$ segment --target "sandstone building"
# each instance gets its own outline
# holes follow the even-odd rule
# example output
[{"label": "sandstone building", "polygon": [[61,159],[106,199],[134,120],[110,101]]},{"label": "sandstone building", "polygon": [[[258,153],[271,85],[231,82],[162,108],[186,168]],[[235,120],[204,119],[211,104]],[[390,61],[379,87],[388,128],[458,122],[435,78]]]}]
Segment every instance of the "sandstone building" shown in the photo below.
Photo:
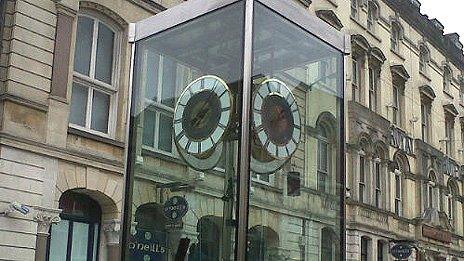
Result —
[{"label": "sandstone building", "polygon": [[[0,217],[0,260],[59,260],[64,257],[82,260],[118,260],[121,249],[121,220],[123,215],[130,91],[131,45],[128,41],[131,24],[147,18],[184,1],[177,0],[0,0],[0,32],[1,36],[0,79],[1,96],[0,105],[0,211],[9,210],[12,201],[27,205],[31,210],[26,216],[14,211]],[[345,60],[346,182],[346,260],[394,260],[389,251],[395,240],[410,240],[416,248],[410,260],[464,260],[464,168],[464,58],[458,34],[444,34],[441,23],[420,13],[420,3],[416,0],[294,0],[300,5],[339,31],[351,37],[351,55]],[[250,235],[253,255],[262,259],[291,260],[331,260],[340,256],[335,243],[341,239],[335,225],[338,213],[336,193],[339,156],[329,149],[338,146],[332,137],[339,127],[333,119],[338,116],[335,108],[302,106],[328,97],[307,95],[304,90],[295,88],[295,95],[304,119],[308,110],[316,116],[308,116],[304,141],[283,172],[270,175],[252,174],[255,213],[250,217]],[[157,225],[165,227],[161,206],[172,195],[187,195],[198,211],[188,213],[182,232],[173,236],[187,235],[193,243],[203,240],[207,243],[232,242],[232,237],[201,237],[202,231],[219,231],[224,224],[217,217],[223,210],[224,182],[221,166],[206,174],[187,168],[179,161],[168,125],[172,122],[174,100],[164,104],[162,87],[152,96],[154,108],[139,119],[140,130],[152,122],[151,132],[141,133],[137,141],[141,149],[137,153],[137,176],[131,197],[133,229],[157,229]],[[288,78],[311,78],[322,66],[329,71],[336,70],[329,59],[317,65],[289,72]],[[179,180],[180,174],[189,177],[197,188],[194,193],[181,189],[177,191],[161,186]],[[184,79],[184,85],[198,77],[193,69],[175,69]],[[216,247],[205,249],[211,260],[230,255]],[[292,210],[313,212],[311,220],[302,221]],[[164,70],[173,64],[161,57],[157,62]],[[317,152],[317,161],[304,158],[311,151]],[[294,202],[294,196],[308,197],[304,204]],[[169,85],[159,79],[160,86]],[[207,175],[208,183],[200,181]],[[325,85],[337,84],[328,80]]]}]

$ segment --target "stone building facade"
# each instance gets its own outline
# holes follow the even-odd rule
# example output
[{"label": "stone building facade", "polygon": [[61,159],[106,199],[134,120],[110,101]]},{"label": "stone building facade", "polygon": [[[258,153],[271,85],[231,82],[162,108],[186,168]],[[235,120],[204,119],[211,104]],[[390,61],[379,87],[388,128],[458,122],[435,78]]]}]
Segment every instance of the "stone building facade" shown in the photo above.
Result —
[{"label": "stone building facade", "polygon": [[347,113],[347,156],[346,248],[347,260],[394,260],[388,250],[400,241],[414,245],[414,250],[409,260],[463,260],[463,155],[464,133],[462,113],[464,109],[463,104],[464,83],[463,79],[464,61],[461,43],[457,34],[443,34],[444,29],[440,22],[420,13],[420,2],[416,0],[399,1],[361,0],[332,1],[316,0],[308,7],[324,20],[352,37],[352,53],[347,65],[346,99]]},{"label": "stone building facade", "polygon": [[[1,42],[0,71],[1,104],[0,145],[0,212],[7,211],[0,216],[0,260],[43,260],[55,256],[72,255],[69,242],[86,232],[87,254],[91,260],[115,260],[119,259],[120,227],[124,197],[124,170],[126,153],[131,50],[128,40],[129,24],[151,16],[183,1],[179,0],[2,0],[0,4]],[[464,238],[463,183],[461,167],[464,163],[464,121],[461,117],[464,107],[464,60],[459,36],[455,34],[444,35],[440,22],[420,14],[417,0],[298,0],[300,4],[338,30],[352,36],[352,55],[347,61],[346,102],[347,156],[346,260],[393,260],[388,251],[394,240],[410,240],[417,246],[410,260],[463,260]],[[280,205],[265,200],[276,199],[281,204],[292,204],[285,176],[268,177],[255,175],[253,179],[254,194],[260,199],[255,205],[273,205],[273,213],[256,213],[256,224],[268,223],[266,227],[257,227],[256,233],[268,237],[277,255],[294,260],[320,260],[324,257],[318,247],[333,231],[324,231],[323,220],[309,224],[302,237],[301,225],[290,218],[282,221],[276,216]],[[165,200],[170,195],[156,189],[156,184],[142,174],[137,189],[136,207]],[[198,200],[200,216],[210,216],[210,223],[215,223],[214,213],[223,206],[215,206],[214,200]],[[160,172],[182,167],[156,159],[143,160]],[[301,191],[310,195],[319,189],[315,179],[307,179]],[[31,211],[26,215],[9,210],[11,201],[26,205]],[[290,244],[283,245],[275,235],[280,229],[295,232],[284,236]],[[330,199],[315,198],[314,202],[332,212]],[[308,140],[317,138],[317,119],[312,119],[314,128],[309,130]],[[202,192],[212,198],[220,197],[216,190],[206,187]],[[186,223],[193,238],[197,233],[194,221]],[[187,175],[195,178],[202,175],[190,169]],[[55,249],[49,246],[61,241],[67,243]],[[321,120],[331,121],[321,111]],[[56,243],[50,233],[57,233]]]},{"label": "stone building facade", "polygon": [[[172,5],[175,1],[164,1],[156,2],[139,0],[95,1],[63,0],[1,0],[0,4],[1,16],[1,45],[0,86],[1,90],[0,195],[0,260],[63,260],[63,253],[80,259],[84,253],[98,250],[98,260],[118,260],[120,224],[123,205],[126,132],[129,90],[130,46],[127,40],[129,24],[151,16]],[[60,236],[55,239],[60,243],[58,253],[47,251],[51,242],[48,234],[57,232]],[[25,216],[17,211],[11,211],[11,202],[25,205],[30,211]],[[71,242],[89,242],[80,253],[70,251]]]}]

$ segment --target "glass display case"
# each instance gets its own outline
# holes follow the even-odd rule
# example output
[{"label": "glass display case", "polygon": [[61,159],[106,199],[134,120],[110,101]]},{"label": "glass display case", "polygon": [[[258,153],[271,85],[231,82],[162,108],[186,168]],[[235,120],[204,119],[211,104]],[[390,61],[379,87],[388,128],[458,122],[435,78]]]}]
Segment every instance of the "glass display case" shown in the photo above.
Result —
[{"label": "glass display case", "polygon": [[184,3],[131,26],[130,38],[133,43],[133,64],[126,193],[122,247],[123,260],[309,260],[341,260],[344,254],[344,106],[344,58],[349,48],[349,39],[292,1],[276,0],[197,0]]}]

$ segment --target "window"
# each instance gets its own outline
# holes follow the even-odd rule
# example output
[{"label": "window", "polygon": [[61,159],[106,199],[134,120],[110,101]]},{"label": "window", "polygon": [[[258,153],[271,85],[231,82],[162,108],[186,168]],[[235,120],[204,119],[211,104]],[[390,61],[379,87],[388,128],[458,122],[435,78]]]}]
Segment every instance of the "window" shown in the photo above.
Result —
[{"label": "window", "polygon": [[392,105],[393,115],[393,124],[398,125],[396,126],[401,126],[402,110],[402,94],[398,86],[394,85],[393,88],[393,101]]},{"label": "window", "polygon": [[430,210],[431,209],[435,207],[438,207],[438,201],[435,200],[436,195],[437,196],[436,192],[437,180],[435,173],[431,172],[429,174],[429,180],[427,183],[427,196],[428,194],[427,202],[427,206]]},{"label": "window", "polygon": [[353,58],[352,63],[352,97],[353,101],[355,101],[360,102],[361,100],[361,90],[360,92],[361,84],[361,65],[360,60],[359,62],[357,58]]},{"label": "window", "polygon": [[357,19],[359,18],[359,14],[360,4],[359,5],[360,0],[351,0],[351,17]]},{"label": "window", "polygon": [[464,104],[464,82],[461,82],[460,87],[460,103],[463,104]]},{"label": "window", "polygon": [[381,208],[382,202],[382,182],[381,165],[381,161],[379,158],[375,158],[377,159],[374,159],[374,167],[375,187],[375,205],[377,208]]},{"label": "window", "polygon": [[366,203],[366,193],[367,195],[366,186],[366,163],[365,156],[360,154],[359,161],[359,201],[363,203]]},{"label": "window", "polygon": [[368,3],[368,11],[367,24],[367,28],[369,31],[374,33],[375,32],[375,28],[379,14],[378,16],[378,12],[379,12],[377,4],[370,0]]},{"label": "window", "polygon": [[332,228],[326,227],[322,229],[321,236],[321,261],[334,260],[340,260],[339,250],[340,249],[336,247],[339,242],[336,233],[334,232]]},{"label": "window", "polygon": [[317,175],[318,177],[317,182],[318,190],[322,192],[329,192],[330,176],[331,154],[331,150],[329,145],[328,134],[326,129],[324,126],[320,126],[319,129],[318,143],[317,166]]},{"label": "window", "polygon": [[421,109],[421,126],[422,140],[425,142],[430,142],[430,138],[431,134],[430,135],[431,130],[430,126],[431,120],[430,121],[431,115],[431,104],[427,102],[423,101],[422,100]]},{"label": "window", "polygon": [[425,45],[421,44],[419,48],[420,48],[419,61],[419,71],[424,74],[427,74],[428,70],[428,64],[430,60],[430,53],[428,49]]},{"label": "window", "polygon": [[370,240],[368,237],[364,236],[362,236],[361,239],[361,261],[369,261],[370,255],[369,251],[370,245]]},{"label": "window", "polygon": [[402,189],[401,172],[398,170],[396,170],[395,173],[395,214],[398,214],[396,215],[401,216],[402,214]]},{"label": "window", "polygon": [[450,156],[454,156],[454,140],[455,142],[454,135],[454,118],[452,117],[447,117],[446,121],[445,122],[445,132],[446,138],[445,136],[446,150],[446,154]]},{"label": "window", "polygon": [[464,121],[461,121],[461,125],[460,123],[461,127],[461,149],[460,147],[461,151],[463,151],[464,153]]},{"label": "window", "polygon": [[448,187],[447,204],[448,208],[447,209],[447,214],[451,224],[454,226],[455,224],[455,213],[456,205],[457,205],[456,201],[459,196],[459,191],[458,186],[454,180],[450,180],[448,183]]},{"label": "window", "polygon": [[449,66],[445,65],[444,67],[443,80],[443,90],[447,92],[451,91],[450,90],[452,79],[452,72]]},{"label": "window", "polygon": [[72,92],[70,117],[69,121],[71,126],[100,134],[111,135],[114,130],[114,123],[116,118],[114,107],[117,91],[115,75],[116,70],[115,47],[116,34],[114,30],[98,19],[83,15],[78,15],[78,21],[74,61],[74,72]]},{"label": "window", "polygon": [[258,174],[253,172],[252,175],[252,180],[261,183],[263,183],[267,185],[273,184],[272,183],[274,179],[274,175],[272,174]]},{"label": "window", "polygon": [[391,27],[391,50],[395,52],[399,53],[400,49],[401,32],[401,28],[398,22],[392,22]]},{"label": "window", "polygon": [[143,135],[143,143],[144,147],[162,153],[173,154],[175,150],[172,137],[172,125],[175,103],[175,99],[179,94],[180,90],[186,86],[196,78],[197,72],[178,63],[169,57],[152,52],[147,52],[144,57],[148,64],[145,71],[142,73],[147,75],[147,79],[144,83],[144,100],[146,108],[143,115],[144,132]]},{"label": "window", "polygon": [[373,111],[377,111],[378,90],[379,76],[380,73],[378,69],[369,67],[369,109]]},{"label": "window", "polygon": [[63,194],[59,201],[59,208],[64,210],[60,215],[62,220],[58,223],[51,226],[50,236],[47,254],[47,259],[51,261],[58,260],[71,260],[94,261],[98,260],[99,250],[99,246],[101,211],[99,204],[86,195],[80,194],[69,191]]},{"label": "window", "polygon": [[382,261],[386,260],[385,253],[385,243],[383,241],[379,240],[377,242],[377,261]]}]

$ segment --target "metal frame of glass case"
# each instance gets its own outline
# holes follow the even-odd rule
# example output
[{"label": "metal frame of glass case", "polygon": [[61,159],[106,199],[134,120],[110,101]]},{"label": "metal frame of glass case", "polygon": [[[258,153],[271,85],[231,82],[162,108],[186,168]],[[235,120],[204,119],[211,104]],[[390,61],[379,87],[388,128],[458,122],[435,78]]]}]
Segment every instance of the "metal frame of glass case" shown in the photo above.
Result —
[{"label": "metal frame of glass case", "polygon": [[[129,42],[134,43],[151,36],[192,20],[219,9],[237,2],[245,2],[243,52],[243,81],[241,138],[239,149],[240,155],[250,155],[250,138],[251,97],[253,46],[253,11],[256,3],[260,3],[326,43],[346,56],[351,49],[349,37],[341,33],[313,15],[307,10],[294,1],[290,0],[192,0],[176,6],[154,16],[129,26]],[[250,157],[240,157],[238,169],[238,185],[237,194],[238,210],[236,214],[237,222],[235,260],[245,260],[247,248],[248,210],[250,187]],[[345,193],[344,189],[345,183],[345,158],[341,155],[340,180],[342,187],[339,192],[340,200],[341,230],[340,228],[341,259],[345,259],[345,226],[344,221],[345,210],[344,203]],[[126,178],[124,220],[128,219],[128,206],[131,202],[131,178],[128,174]],[[345,132],[343,126],[339,132],[340,137],[341,153],[343,153],[345,144]],[[128,222],[124,222],[122,245],[124,245],[130,229]],[[340,127],[344,125],[344,117],[345,104],[341,104]],[[132,69],[134,64],[135,44],[132,44],[132,59],[131,63]],[[126,157],[131,154],[132,146],[129,141]],[[342,82],[343,88],[346,83],[344,69],[343,70]],[[131,163],[128,158],[126,166],[126,174],[130,168]],[[129,138],[133,125],[131,121],[128,132]],[[132,84],[133,72],[131,72],[130,80]],[[125,247],[121,247],[123,255]],[[346,67],[346,61],[344,61],[344,67]]]}]

